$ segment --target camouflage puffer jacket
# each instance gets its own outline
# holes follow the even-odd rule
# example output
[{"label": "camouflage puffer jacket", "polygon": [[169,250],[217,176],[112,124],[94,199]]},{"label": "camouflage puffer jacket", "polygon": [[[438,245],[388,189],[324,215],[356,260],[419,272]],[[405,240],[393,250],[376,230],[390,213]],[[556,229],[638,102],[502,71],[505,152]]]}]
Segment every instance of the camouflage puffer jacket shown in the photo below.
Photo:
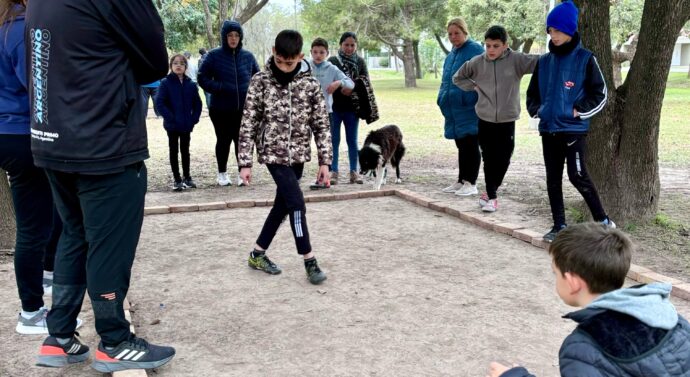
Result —
[{"label": "camouflage puffer jacket", "polygon": [[325,102],[319,81],[311,75],[309,65],[303,61],[301,70],[287,86],[282,85],[274,78],[268,62],[265,69],[252,77],[244,107],[240,133],[238,158],[240,167],[252,167],[252,152],[256,145],[259,163],[287,165],[311,161],[311,136],[313,132],[317,149],[319,165],[330,165],[332,160],[332,149],[330,124]]}]

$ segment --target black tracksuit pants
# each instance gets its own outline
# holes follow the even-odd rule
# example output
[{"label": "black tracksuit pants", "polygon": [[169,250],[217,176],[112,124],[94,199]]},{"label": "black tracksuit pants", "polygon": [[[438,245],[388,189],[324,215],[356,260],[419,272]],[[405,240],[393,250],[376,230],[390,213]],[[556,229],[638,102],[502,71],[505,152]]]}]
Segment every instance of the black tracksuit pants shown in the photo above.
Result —
[{"label": "black tracksuit pants", "polygon": [[76,319],[81,307],[85,291],[89,294],[94,312],[95,328],[105,346],[115,346],[129,337],[129,324],[124,315],[123,300],[127,294],[130,282],[131,270],[143,220],[144,200],[147,187],[147,172],[143,161],[123,168],[123,172],[101,175],[91,175],[67,173],[47,169],[57,208],[63,221],[63,229],[55,262],[52,307],[47,318],[49,334],[57,337],[70,338],[75,331]]},{"label": "black tracksuit pants", "polygon": [[515,122],[495,123],[487,122],[480,119],[478,124],[479,136],[479,143],[483,160],[483,167],[487,192],[489,199],[497,199],[497,190],[501,185],[510,164],[510,159],[514,150]]},{"label": "black tracksuit pants", "polygon": [[302,176],[304,164],[295,164],[291,166],[272,164],[266,164],[267,167],[277,186],[276,196],[274,200],[274,204],[266,220],[256,243],[264,249],[268,249],[281,224],[288,215],[296,245],[297,251],[300,255],[307,254],[312,251],[310,242],[306,216],[306,208],[303,194],[299,186],[299,180]]},{"label": "black tracksuit pants", "polygon": [[552,213],[554,225],[566,225],[565,217],[564,202],[562,190],[562,177],[564,161],[566,162],[569,180],[580,193],[588,206],[595,221],[602,221],[608,218],[601,203],[597,190],[586,169],[586,134],[552,133],[542,133],[543,154],[545,163],[548,195]]},{"label": "black tracksuit pants", "polygon": [[[242,118],[242,110],[232,111],[227,111],[211,108],[209,111],[209,116],[213,124],[217,140],[215,150],[218,168],[219,173],[227,172],[227,166],[231,144],[234,142],[234,149],[236,160],[238,155],[239,132]],[[240,170],[238,166],[238,171]]]},{"label": "black tracksuit pants", "polygon": [[183,174],[185,179],[191,179],[190,170],[190,154],[189,150],[190,146],[191,133],[187,132],[167,131],[169,143],[169,155],[170,163],[174,178],[176,183],[182,181],[182,177],[180,173],[178,157],[178,149],[181,156]]},{"label": "black tracksuit pants", "polygon": [[465,181],[475,185],[478,176],[481,159],[478,141],[478,135],[468,135],[462,138],[455,139],[455,143],[458,149],[458,155],[459,173],[458,182]]}]

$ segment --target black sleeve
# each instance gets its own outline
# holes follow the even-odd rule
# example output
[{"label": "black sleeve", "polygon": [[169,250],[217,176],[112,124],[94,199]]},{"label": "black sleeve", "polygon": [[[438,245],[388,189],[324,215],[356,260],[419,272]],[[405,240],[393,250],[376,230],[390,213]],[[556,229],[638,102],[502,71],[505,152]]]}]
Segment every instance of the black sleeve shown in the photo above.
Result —
[{"label": "black sleeve", "polygon": [[607,87],[602,73],[593,54],[587,64],[585,80],[583,86],[584,92],[584,96],[576,102],[574,106],[580,115],[581,120],[590,118],[599,112],[605,107],[607,100]]},{"label": "black sleeve", "polygon": [[526,104],[529,115],[533,118],[537,116],[539,109],[541,105],[541,101],[539,87],[539,63],[537,62],[528,87],[527,91],[527,95]]},{"label": "black sleeve", "polygon": [[368,69],[366,63],[364,59],[360,57],[361,65],[359,74],[364,76],[369,77],[369,74]]},{"label": "black sleeve", "polygon": [[106,4],[100,0],[94,0],[93,4],[104,11],[103,15],[111,28],[115,38],[122,44],[132,65],[135,77],[139,84],[147,84],[165,77],[168,70],[168,57],[164,37],[164,29],[162,21],[154,5],[152,0],[112,0]]}]

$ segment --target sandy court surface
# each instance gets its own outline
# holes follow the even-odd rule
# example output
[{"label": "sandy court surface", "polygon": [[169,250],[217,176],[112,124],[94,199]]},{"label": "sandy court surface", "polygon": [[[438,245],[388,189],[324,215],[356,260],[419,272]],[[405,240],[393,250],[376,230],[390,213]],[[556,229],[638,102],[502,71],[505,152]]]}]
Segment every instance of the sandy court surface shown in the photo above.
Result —
[{"label": "sandy court surface", "polygon": [[[150,340],[176,346],[179,355],[153,376],[439,376],[484,376],[490,360],[525,364],[538,376],[558,376],[557,353],[561,342],[575,324],[559,317],[571,310],[556,297],[549,257],[544,251],[510,237],[486,231],[446,215],[419,207],[396,197],[378,198],[308,204],[307,214],[314,250],[329,278],[321,287],[308,284],[289,229],[283,225],[268,253],[283,269],[283,275],[273,276],[247,268],[246,257],[270,208],[262,207],[181,214],[146,216],[130,293],[136,332]],[[0,354],[0,376],[99,376],[86,364],[62,370],[47,370],[32,366],[42,337],[22,337],[14,333],[17,300],[11,265],[1,265],[0,306],[5,320],[0,328],[3,344]],[[89,305],[85,305],[82,339],[94,347],[96,342]],[[690,303],[674,300],[681,314],[690,316]]]}]

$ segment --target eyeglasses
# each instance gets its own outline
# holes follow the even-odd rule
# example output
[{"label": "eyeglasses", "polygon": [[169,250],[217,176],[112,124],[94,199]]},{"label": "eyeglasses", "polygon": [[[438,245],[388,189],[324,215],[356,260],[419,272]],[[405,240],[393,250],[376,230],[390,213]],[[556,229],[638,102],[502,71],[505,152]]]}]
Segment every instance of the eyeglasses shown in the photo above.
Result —
[{"label": "eyeglasses", "polygon": [[172,65],[183,66],[187,66],[187,64],[182,62],[173,62]]}]

